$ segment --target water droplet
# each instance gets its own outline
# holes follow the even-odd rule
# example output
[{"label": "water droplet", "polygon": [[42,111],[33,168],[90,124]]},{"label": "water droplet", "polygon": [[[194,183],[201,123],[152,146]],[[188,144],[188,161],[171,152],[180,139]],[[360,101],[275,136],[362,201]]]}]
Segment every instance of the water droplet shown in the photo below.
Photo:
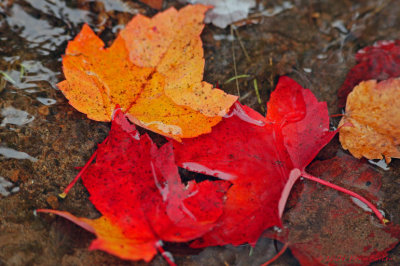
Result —
[{"label": "water droplet", "polygon": [[48,106],[51,105],[52,105],[56,103],[56,100],[49,98],[37,97],[36,99],[43,104]]}]

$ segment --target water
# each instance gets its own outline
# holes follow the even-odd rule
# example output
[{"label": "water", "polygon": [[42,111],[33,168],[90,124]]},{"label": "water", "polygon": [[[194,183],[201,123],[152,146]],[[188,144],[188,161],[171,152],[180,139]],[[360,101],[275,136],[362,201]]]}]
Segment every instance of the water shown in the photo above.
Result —
[{"label": "water", "polygon": [[24,111],[13,108],[15,107],[10,106],[5,108],[1,110],[1,114],[3,118],[2,123],[1,121],[0,127],[3,127],[9,124],[20,126],[27,124],[33,121],[34,119],[35,118],[28,113]]},{"label": "water", "polygon": [[4,197],[6,197],[10,195],[11,194],[15,193],[19,191],[19,187],[14,185],[13,183],[0,176],[0,195]]},{"label": "water", "polygon": [[6,158],[17,159],[22,160],[26,159],[31,161],[33,162],[37,162],[38,160],[39,159],[35,158],[24,152],[18,151],[15,150],[7,147],[0,147],[0,155],[1,155]]},{"label": "water", "polygon": [[[77,171],[74,167],[83,166],[96,147],[107,136],[109,124],[90,121],[70,106],[55,85],[62,80],[61,58],[67,44],[79,31],[83,23],[88,23],[109,46],[118,31],[136,13],[153,15],[157,12],[136,1],[108,0],[28,0],[1,0],[0,5],[0,218],[0,264],[75,265],[80,263],[102,265],[133,265],[101,252],[88,252],[87,248],[93,236],[57,218],[41,215],[36,218],[32,215],[32,209],[56,207],[70,212],[78,216],[93,218],[99,215],[89,202],[87,193],[79,181],[66,200],[60,201],[54,198],[73,178]],[[320,101],[327,101],[331,115],[339,113],[336,91],[341,85],[348,70],[354,64],[354,55],[357,50],[378,40],[400,39],[400,5],[394,1],[372,0],[354,2],[340,1],[269,1],[260,1],[259,6],[250,12],[258,18],[257,24],[242,26],[233,37],[230,31],[207,25],[202,35],[206,63],[205,80],[213,84],[220,84],[224,90],[232,94],[237,92],[236,82],[222,84],[235,75],[232,48],[235,53],[237,75],[247,74],[251,77],[238,80],[243,103],[261,112],[279,76],[287,74],[305,86],[310,88]],[[220,265],[258,265],[277,253],[272,240],[261,239],[250,256],[250,245],[207,248],[199,253],[181,246],[167,246],[180,264],[191,265],[205,264]],[[400,223],[400,207],[398,203],[400,187],[400,163],[396,159],[388,167],[379,163],[375,168],[384,173],[381,189],[382,207],[394,223]],[[332,158],[341,147],[334,141],[318,155],[318,159]],[[275,265],[296,265],[295,260],[288,251]],[[262,104],[258,102],[254,88],[254,79],[258,82]],[[399,247],[390,256],[399,264]],[[158,256],[152,264],[165,265]],[[180,5],[173,1],[168,1],[166,5]]]}]

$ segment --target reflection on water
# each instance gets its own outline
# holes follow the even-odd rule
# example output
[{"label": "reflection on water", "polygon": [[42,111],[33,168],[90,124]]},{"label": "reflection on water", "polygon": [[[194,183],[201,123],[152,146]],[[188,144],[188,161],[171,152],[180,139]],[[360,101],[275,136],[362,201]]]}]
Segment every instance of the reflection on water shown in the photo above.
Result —
[{"label": "reflection on water", "polygon": [[390,168],[386,162],[385,159],[380,159],[382,160],[368,160],[368,162],[372,164],[377,166],[386,171],[389,170],[390,170]]},{"label": "reflection on water", "polygon": [[4,197],[9,196],[10,194],[18,192],[20,190],[18,186],[16,186],[11,182],[0,176],[0,195]]},{"label": "reflection on water", "polygon": [[30,123],[31,122],[35,119],[33,116],[26,112],[21,110],[15,109],[15,108],[11,106],[3,109],[2,108],[1,115],[4,117],[0,125],[0,127],[3,127],[7,125],[7,124],[11,124],[19,126]]},{"label": "reflection on water", "polygon": [[[14,92],[18,94],[46,92],[56,88],[55,85],[61,80],[61,70],[60,66],[61,56],[68,41],[72,39],[76,34],[76,30],[84,23],[91,23],[94,17],[86,10],[80,8],[66,1],[31,0],[27,1],[6,1],[0,4],[0,24],[1,40],[2,44],[8,44],[0,46],[0,63],[1,79],[11,84],[8,88],[15,90]],[[19,89],[22,91],[18,91],[14,89]],[[44,97],[47,95],[39,95]]]},{"label": "reflection on water", "polygon": [[[64,52],[68,41],[73,39],[84,23],[88,23],[92,28],[102,27],[109,14],[116,14],[116,12],[123,12],[127,14],[135,14],[139,12],[135,6],[128,1],[118,0],[109,1],[105,0],[66,1],[30,0],[0,1],[0,42],[8,45],[0,45],[0,91],[5,88],[4,82],[11,84],[8,88],[24,90],[13,92],[18,94],[47,92],[52,89],[56,89],[56,84],[62,79],[61,70],[61,56]],[[95,14],[89,10],[91,6],[95,6],[101,14]],[[42,104],[50,105],[56,102],[38,99]],[[123,24],[117,24],[112,29],[121,28]],[[39,97],[46,98],[46,94]]]},{"label": "reflection on water", "polygon": [[272,8],[264,10],[262,13],[263,16],[270,17],[274,16],[280,13],[289,9],[293,8],[294,6],[291,2],[287,1],[284,1],[281,5],[277,5]]},{"label": "reflection on water", "polygon": [[[108,1],[106,0],[101,0],[96,2],[101,2],[104,6],[106,12],[112,11],[127,12],[133,14],[137,14],[138,12],[138,10],[133,8],[129,5],[127,1],[119,0]],[[90,0],[94,2],[96,1],[92,0]]]},{"label": "reflection on water", "polygon": [[56,100],[49,98],[37,97],[36,99],[40,102],[45,105],[52,105],[56,103]]},{"label": "reflection on water", "polygon": [[26,60],[18,64],[19,60],[18,57],[3,57],[2,59],[7,61],[11,65],[16,64],[16,69],[3,70],[2,74],[6,80],[12,84],[14,88],[22,89],[30,93],[37,92],[38,83],[45,82],[51,87],[55,86],[57,82],[57,75],[60,73],[57,71],[53,71],[46,67],[39,61]]},{"label": "reflection on water", "polygon": [[[52,51],[55,46],[59,46],[62,42],[67,40],[67,36],[63,34],[64,30],[61,28],[53,27],[48,21],[44,20],[38,20],[34,18],[30,15],[18,4],[14,4],[10,10],[11,16],[7,17],[6,21],[12,28],[17,30],[22,38],[29,43],[30,48],[37,48],[38,52],[44,55],[48,55]],[[28,27],[25,25],[31,25]],[[48,37],[51,36],[51,39]]]},{"label": "reflection on water", "polygon": [[24,152],[17,151],[13,149],[6,147],[0,147],[0,155],[4,156],[5,158],[18,159],[27,159],[33,162],[37,162],[38,160],[37,158],[33,157],[28,154]]}]

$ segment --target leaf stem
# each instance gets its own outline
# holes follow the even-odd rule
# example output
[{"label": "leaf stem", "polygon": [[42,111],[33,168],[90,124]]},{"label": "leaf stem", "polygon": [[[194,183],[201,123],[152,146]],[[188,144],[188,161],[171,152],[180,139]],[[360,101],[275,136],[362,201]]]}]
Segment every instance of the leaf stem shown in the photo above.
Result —
[{"label": "leaf stem", "polygon": [[[234,72],[235,76],[238,76],[237,71],[236,60],[235,51],[234,42],[232,42],[232,54],[234,66]],[[239,86],[238,79],[235,79],[237,90],[237,92],[240,99],[240,91]],[[233,26],[231,25],[230,27],[231,31],[231,35],[234,36],[233,30]]]},{"label": "leaf stem", "polygon": [[336,190],[347,194],[355,198],[356,198],[364,203],[372,210],[382,223],[383,224],[385,224],[389,222],[389,220],[385,219],[378,209],[370,202],[365,198],[361,196],[354,192],[331,183],[311,175],[305,172],[302,172],[301,176],[310,180],[317,182],[321,184],[332,188]]},{"label": "leaf stem", "polygon": [[162,246],[162,241],[158,241],[155,246],[162,256],[167,262],[170,266],[176,266],[175,261],[174,263],[173,258],[170,253],[165,251]]},{"label": "leaf stem", "polygon": [[75,177],[69,184],[62,193],[59,194],[59,197],[64,199],[75,184],[93,161],[97,154],[97,149],[92,155],[85,165]]},{"label": "leaf stem", "polygon": [[[82,167],[80,171],[67,187],[65,189],[63,192],[59,194],[59,197],[63,199],[64,199],[75,184],[93,161],[97,154],[97,150],[96,150],[89,159],[84,166],[85,167]],[[103,143],[107,143],[109,139],[109,135],[108,135],[103,142]]]},{"label": "leaf stem", "polygon": [[280,251],[272,258],[266,262],[261,265],[261,266],[265,266],[269,265],[276,260],[281,256],[282,256],[284,252],[285,252],[289,245],[289,242],[286,242]]}]

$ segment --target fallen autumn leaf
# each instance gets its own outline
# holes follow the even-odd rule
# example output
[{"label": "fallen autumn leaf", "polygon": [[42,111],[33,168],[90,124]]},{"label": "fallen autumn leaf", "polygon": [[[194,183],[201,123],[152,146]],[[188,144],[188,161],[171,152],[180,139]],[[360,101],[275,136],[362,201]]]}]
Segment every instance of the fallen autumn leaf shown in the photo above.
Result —
[{"label": "fallen autumn leaf", "polygon": [[205,181],[198,183],[191,181],[185,185],[181,181],[174,160],[172,146],[169,142],[158,149],[147,135],[139,136],[134,125],[130,124],[125,116],[120,110],[116,110],[109,136],[98,148],[95,163],[89,166],[82,176],[82,180],[90,195],[90,200],[103,216],[94,220],[83,218],[78,218],[68,213],[60,211],[39,209],[38,212],[54,213],[70,220],[89,231],[96,234],[97,239],[92,242],[90,249],[100,249],[125,259],[150,261],[157,252],[164,253],[160,246],[161,241],[184,242],[197,238],[209,231],[215,226],[215,222],[222,213],[223,198],[230,184],[226,181]]},{"label": "fallen autumn leaf", "polygon": [[[354,198],[345,197],[336,191],[312,182],[305,181],[303,186],[296,186],[288,202],[289,208],[284,214],[285,224],[285,229],[280,232],[268,231],[264,236],[276,239],[286,244],[301,265],[368,265],[375,261],[385,261],[389,251],[399,243],[400,235],[400,226],[392,224],[382,225],[371,222],[370,209]],[[366,162],[358,160],[340,151],[337,156],[331,159],[312,163],[308,168],[309,172],[326,180],[356,191],[366,196],[370,201],[378,202],[382,175]]]},{"label": "fallen autumn leaf", "polygon": [[281,222],[280,218],[292,186],[301,175],[305,168],[325,145],[329,142],[336,132],[329,131],[329,118],[326,103],[318,102],[310,90],[304,89],[293,80],[287,77],[281,77],[268,105],[267,117],[262,116],[250,108],[237,103],[219,125],[214,128],[212,132],[192,139],[186,139],[181,143],[174,142],[176,158],[178,165],[191,171],[203,173],[231,181],[233,185],[228,192],[223,214],[218,221],[218,225],[209,233],[202,237],[201,241],[197,240],[193,246],[200,247],[212,245],[255,243],[265,229],[275,225],[280,226]]},{"label": "fallen autumn leaf", "polygon": [[345,107],[347,96],[353,89],[357,85],[362,81],[374,79],[379,81],[400,76],[400,40],[392,41],[385,40],[376,42],[374,45],[365,47],[357,52],[355,56],[357,63],[348,73],[344,82],[338,92],[339,103],[339,107]]},{"label": "fallen autumn leaf", "polygon": [[236,100],[237,96],[229,95],[218,89],[213,89],[211,84],[202,81],[204,65],[202,42],[199,36],[204,26],[203,21],[204,13],[210,8],[202,5],[189,5],[178,11],[172,8],[158,14],[151,19],[141,15],[136,15],[118,35],[111,47],[105,49],[102,41],[86,24],[73,41],[69,42],[63,61],[63,71],[66,79],[57,85],[68,99],[70,104],[90,118],[99,121],[110,121],[111,116],[117,105],[121,107],[132,122],[163,135],[177,139],[197,136],[211,131],[211,127],[217,124]]},{"label": "fallen autumn leaf", "polygon": [[400,152],[398,148],[400,144],[398,137],[400,133],[399,127],[400,121],[400,79],[389,79],[378,83],[376,80],[372,80],[361,82],[349,95],[347,99],[346,112],[339,124],[340,129],[339,134],[339,138],[343,148],[350,151],[353,156],[360,158],[363,156],[369,159],[380,159],[384,158],[388,164],[393,156],[395,158],[400,158]]}]

